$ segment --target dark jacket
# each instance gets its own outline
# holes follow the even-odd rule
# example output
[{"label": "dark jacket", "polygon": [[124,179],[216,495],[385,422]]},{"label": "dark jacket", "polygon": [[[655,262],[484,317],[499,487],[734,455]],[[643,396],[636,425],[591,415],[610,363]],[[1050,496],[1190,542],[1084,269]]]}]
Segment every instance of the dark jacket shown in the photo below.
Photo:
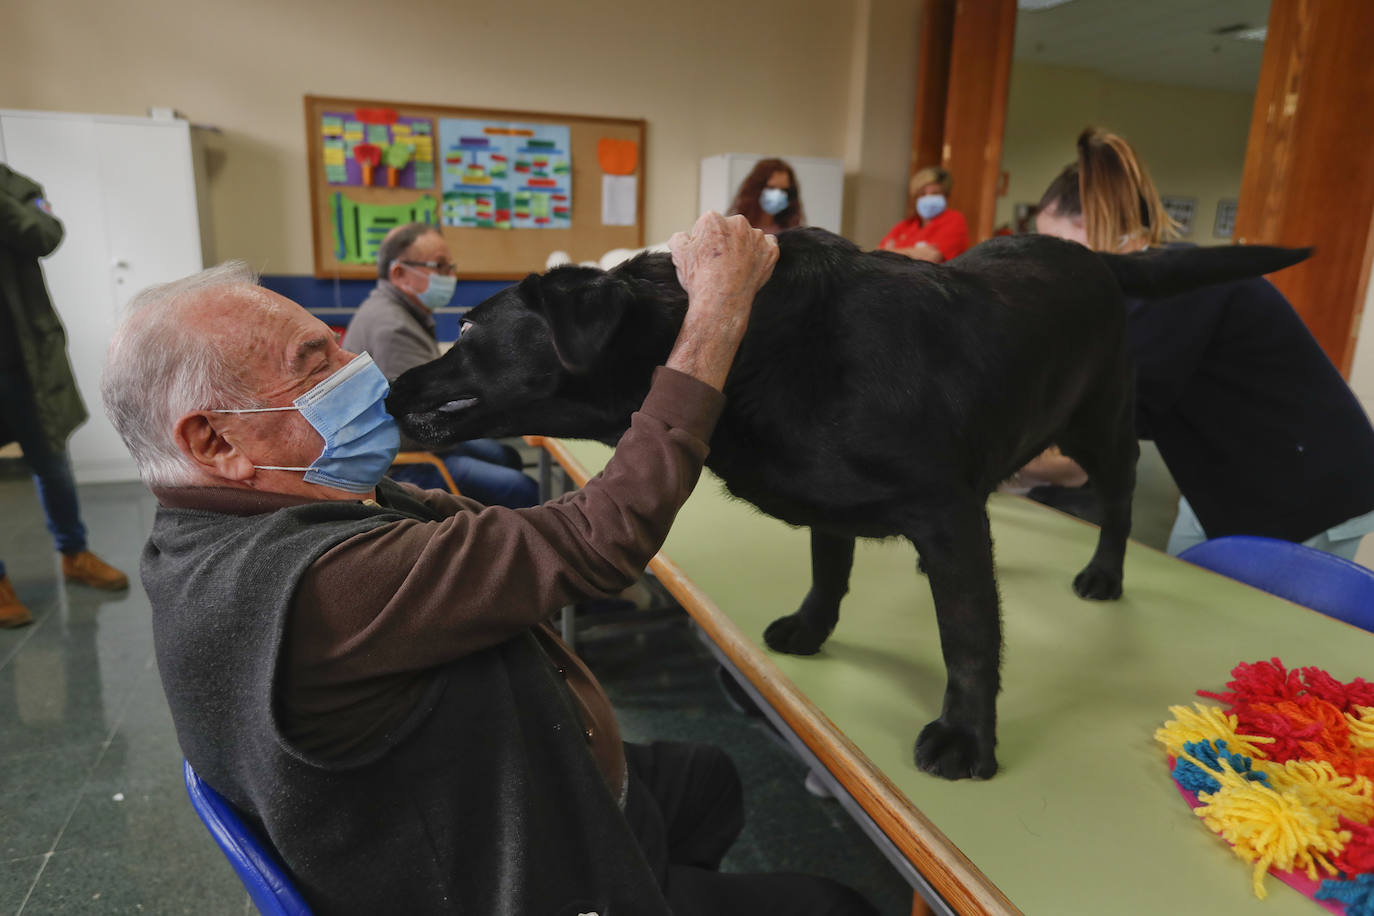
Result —
[{"label": "dark jacket", "polygon": [[[18,372],[27,379],[44,437],[51,452],[61,452],[74,429],[88,417],[67,355],[66,332],[49,298],[38,259],[53,253],[63,238],[62,224],[38,204],[44,197],[40,185],[0,163],[0,370]],[[14,440],[14,435],[0,419],[0,446]]]},{"label": "dark jacket", "polygon": [[1300,542],[1374,509],[1374,429],[1355,396],[1285,297],[1265,279],[1258,278],[1212,286],[1169,299],[1128,302],[1128,344],[1137,368],[1137,421],[1140,437],[1154,440],[1179,488],[1190,503],[1209,538],[1235,534],[1259,535]]}]

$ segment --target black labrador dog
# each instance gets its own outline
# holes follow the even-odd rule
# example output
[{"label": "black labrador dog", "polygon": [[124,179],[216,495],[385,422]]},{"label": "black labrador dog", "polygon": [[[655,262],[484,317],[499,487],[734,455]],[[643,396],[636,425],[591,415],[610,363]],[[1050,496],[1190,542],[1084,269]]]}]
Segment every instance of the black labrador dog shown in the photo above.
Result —
[{"label": "black labrador dog", "polygon": [[[1123,296],[1166,297],[1198,286],[1271,272],[1304,259],[1308,251],[1257,247],[1165,249],[1117,257],[1043,235],[993,239],[939,266],[883,251],[866,252],[823,229],[798,229],[780,234],[777,269],[756,297],[747,331],[725,387],[727,406],[710,443],[708,465],[734,494],[787,523],[811,528],[813,582],[798,611],[769,625],[763,638],[777,652],[816,653],[837,623],[857,537],[905,536],[916,546],[932,590],[948,680],[942,711],[918,736],[914,756],[920,769],[948,778],[989,777],[995,773],[995,700],[1000,684],[1001,629],[986,501],[998,484],[1052,443],[1083,466],[1095,484],[1103,519],[1097,549],[1072,586],[1083,599],[1119,598],[1138,451]],[[407,372],[394,383],[386,405],[407,434],[434,448],[477,437],[531,434],[614,441],[624,432],[676,338],[687,304],[668,254],[643,254],[609,271],[571,265],[529,277],[470,310],[456,345],[440,359]]]}]

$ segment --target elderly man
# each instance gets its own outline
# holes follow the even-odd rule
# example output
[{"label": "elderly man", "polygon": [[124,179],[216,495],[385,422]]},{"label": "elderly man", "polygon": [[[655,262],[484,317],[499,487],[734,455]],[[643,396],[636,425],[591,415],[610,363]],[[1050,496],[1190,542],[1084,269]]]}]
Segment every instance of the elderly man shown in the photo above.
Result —
[{"label": "elderly man", "polygon": [[398,435],[382,404],[388,386],[374,365],[337,347],[325,326],[230,265],[139,294],[111,346],[104,382],[105,405],[161,503],[140,571],[152,604],[159,668],[184,754],[202,777],[239,808],[279,851],[312,907],[322,913],[638,914],[870,913],[867,903],[843,885],[809,876],[721,874],[714,869],[742,825],[740,785],[727,757],[704,746],[623,744],[606,698],[585,666],[553,634],[545,621],[560,605],[621,590],[644,567],[697,480],[722,403],[721,388],[748,320],[753,295],[772,272],[777,246],[742,221],[708,214],[671,246],[690,303],[678,341],[603,474],[575,494],[537,508],[512,510],[382,480]]},{"label": "elderly man", "polygon": [[[439,357],[433,311],[448,304],[454,292],[456,269],[445,239],[436,226],[414,222],[391,230],[379,246],[378,283],[351,321],[343,341],[344,350],[369,353],[389,381],[411,368]],[[520,508],[538,504],[538,486],[532,477],[523,473],[518,452],[491,439],[472,440],[440,455],[462,494],[485,504]],[[398,467],[392,478],[425,486],[434,471],[430,466]],[[418,449],[418,445],[403,441],[403,448]]]}]

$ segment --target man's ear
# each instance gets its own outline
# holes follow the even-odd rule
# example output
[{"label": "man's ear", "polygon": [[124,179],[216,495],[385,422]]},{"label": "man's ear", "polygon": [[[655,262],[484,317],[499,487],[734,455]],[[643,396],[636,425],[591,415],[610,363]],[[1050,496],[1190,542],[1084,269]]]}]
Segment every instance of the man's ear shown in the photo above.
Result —
[{"label": "man's ear", "polygon": [[239,481],[251,479],[255,473],[253,463],[217,425],[218,415],[211,412],[197,411],[183,416],[174,426],[174,440],[179,448],[200,472],[210,477]]},{"label": "man's ear", "polygon": [[619,278],[585,268],[558,268],[543,277],[531,275],[520,284],[521,297],[548,323],[555,350],[561,363],[573,374],[582,374],[590,370],[605,348],[621,321],[633,298],[629,285]]}]

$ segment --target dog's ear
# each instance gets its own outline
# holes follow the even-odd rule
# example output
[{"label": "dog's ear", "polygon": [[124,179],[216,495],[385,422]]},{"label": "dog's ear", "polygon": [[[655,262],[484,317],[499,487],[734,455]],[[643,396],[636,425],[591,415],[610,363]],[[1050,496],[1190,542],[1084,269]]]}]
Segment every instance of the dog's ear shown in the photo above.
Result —
[{"label": "dog's ear", "polygon": [[622,280],[600,271],[583,268],[559,268],[542,277],[531,275],[520,284],[521,297],[548,323],[553,344],[560,361],[570,373],[579,374],[589,371],[618,327],[633,298],[629,285]]}]

